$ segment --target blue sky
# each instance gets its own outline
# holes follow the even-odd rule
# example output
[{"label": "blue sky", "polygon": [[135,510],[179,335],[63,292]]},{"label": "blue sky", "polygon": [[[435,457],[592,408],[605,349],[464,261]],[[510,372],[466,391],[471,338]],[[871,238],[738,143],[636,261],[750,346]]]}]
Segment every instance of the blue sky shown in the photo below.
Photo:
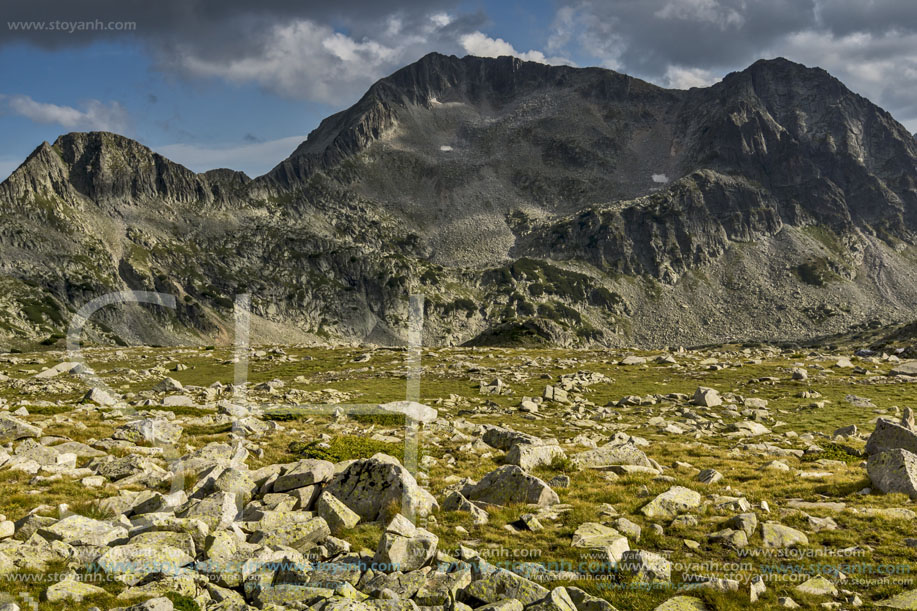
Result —
[{"label": "blue sky", "polygon": [[[266,2],[254,8],[239,0],[210,5],[206,0],[165,0],[150,9],[138,2],[93,0],[82,7],[56,0],[35,0],[0,11],[0,121],[0,178],[4,178],[39,144],[67,132],[103,129],[124,134],[197,171],[226,166],[258,176],[286,157],[321,119],[354,103],[372,82],[431,51],[492,56],[509,54],[536,61],[615,69],[670,87],[705,86],[761,57],[784,56],[809,65],[822,65],[852,88],[893,112],[913,133],[917,125],[917,4],[883,0],[544,0],[516,2],[434,0],[413,2],[342,0],[334,4],[282,0]],[[114,19],[136,23],[133,31],[22,32],[13,21],[98,20],[107,24]]]}]

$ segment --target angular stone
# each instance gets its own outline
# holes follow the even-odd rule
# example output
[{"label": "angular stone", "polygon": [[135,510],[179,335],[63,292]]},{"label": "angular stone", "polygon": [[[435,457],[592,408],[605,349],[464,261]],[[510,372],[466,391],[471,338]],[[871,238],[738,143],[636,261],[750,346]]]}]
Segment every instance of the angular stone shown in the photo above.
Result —
[{"label": "angular stone", "polygon": [[438,504],[431,494],[419,486],[413,476],[394,459],[377,455],[373,458],[354,461],[327,484],[325,491],[340,500],[364,520],[370,522],[391,517],[388,514],[393,506],[400,507],[402,512],[419,517],[428,516]]},{"label": "angular stone", "polygon": [[488,523],[489,519],[487,512],[470,501],[458,491],[453,491],[444,501],[442,507],[443,511],[464,511],[472,514],[473,522],[477,525],[482,525]]},{"label": "angular stone", "polygon": [[144,442],[154,444],[174,445],[178,443],[183,431],[181,426],[163,418],[143,418],[125,424],[114,431],[111,438],[129,441],[133,443],[140,443]]},{"label": "angular stone", "polygon": [[334,464],[328,461],[315,459],[306,459],[300,461],[273,482],[273,492],[281,492],[297,488],[328,482],[334,476]]},{"label": "angular stone", "polygon": [[696,405],[706,407],[713,407],[722,405],[723,402],[719,392],[715,389],[704,387],[698,387],[693,396],[692,402]]},{"label": "angular stone", "polygon": [[39,437],[43,434],[42,429],[29,423],[8,414],[0,413],[0,443],[5,443],[19,439]]},{"label": "angular stone", "polygon": [[655,468],[644,452],[631,443],[617,443],[613,442],[603,446],[574,455],[572,459],[579,467],[600,469],[613,465],[630,465]]},{"label": "angular stone", "polygon": [[868,455],[872,455],[895,449],[902,449],[917,455],[917,432],[896,423],[880,417],[876,422],[875,429],[868,439],[865,450]]},{"label": "angular stone", "polygon": [[634,577],[639,581],[650,582],[659,581],[668,582],[671,578],[672,563],[660,555],[651,552],[640,550],[631,550],[624,553],[617,568],[623,572]]},{"label": "angular stone", "polygon": [[295,519],[281,523],[268,531],[260,531],[255,533],[252,538],[252,542],[264,545],[282,545],[293,548],[300,552],[304,552],[318,545],[332,533],[326,521],[319,517],[305,519]]},{"label": "angular stone", "polygon": [[505,458],[507,464],[518,466],[524,470],[529,471],[541,466],[548,466],[557,458],[565,458],[566,456],[562,448],[556,445],[545,445],[535,446],[527,444],[517,444],[510,449]]},{"label": "angular stone", "polygon": [[798,530],[775,522],[766,522],[761,525],[761,534],[764,547],[773,548],[782,548],[793,547],[801,545],[808,545],[808,540],[805,534]]},{"label": "angular stone", "polygon": [[838,592],[837,588],[827,579],[821,575],[817,575],[800,584],[795,587],[796,590],[803,593],[816,596],[836,596]]},{"label": "angular stone", "polygon": [[867,464],[867,473],[874,487],[884,493],[905,493],[912,499],[917,500],[917,455],[905,449],[894,449],[884,452],[870,455]]},{"label": "angular stone", "polygon": [[640,509],[641,513],[648,518],[665,518],[669,519],[698,507],[701,501],[701,494],[687,488],[676,486],[662,493]]},{"label": "angular stone", "polygon": [[548,595],[549,591],[539,584],[502,568],[497,568],[473,582],[461,591],[465,600],[475,607],[496,602],[507,599],[516,599],[524,605],[529,605],[543,599]]},{"label": "angular stone", "polygon": [[337,498],[327,492],[323,492],[319,497],[316,503],[316,511],[317,515],[326,521],[332,534],[338,535],[346,531],[355,527],[360,521],[360,516],[353,511]]},{"label": "angular stone", "polygon": [[405,573],[418,570],[428,564],[435,555],[438,542],[438,537],[425,529],[416,527],[402,515],[397,514],[385,529],[372,562],[386,572],[392,572],[399,571]]},{"label": "angular stone", "polygon": [[73,514],[51,525],[39,528],[37,533],[46,539],[53,541],[58,540],[68,544],[75,544],[99,546],[106,546],[114,541],[127,537],[128,533],[127,529],[123,526],[82,516],[77,514]]},{"label": "angular stone", "polygon": [[537,437],[510,429],[492,425],[487,427],[481,439],[488,445],[498,450],[509,451],[514,445],[544,445],[544,441]]},{"label": "angular stone", "polygon": [[543,600],[539,601],[534,604],[527,607],[527,611],[578,611],[574,603],[564,587],[556,587]]},{"label": "angular stone", "polygon": [[518,503],[533,504],[541,506],[550,506],[559,503],[559,497],[547,484],[538,478],[527,474],[520,467],[513,465],[505,465],[485,475],[480,481],[465,492],[468,499],[493,505],[504,506]]}]

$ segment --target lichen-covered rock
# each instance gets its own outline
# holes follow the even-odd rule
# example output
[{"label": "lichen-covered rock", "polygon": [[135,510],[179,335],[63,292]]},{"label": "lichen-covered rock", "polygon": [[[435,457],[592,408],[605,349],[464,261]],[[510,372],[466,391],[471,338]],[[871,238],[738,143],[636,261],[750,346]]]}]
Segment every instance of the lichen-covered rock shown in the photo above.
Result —
[{"label": "lichen-covered rock", "polygon": [[399,571],[404,573],[417,570],[427,565],[434,556],[438,542],[438,537],[425,529],[416,527],[403,515],[397,514],[387,526],[379,543],[373,562],[383,570],[387,572]]},{"label": "lichen-covered rock", "polygon": [[894,449],[902,449],[917,455],[917,431],[880,417],[876,422],[875,429],[867,441],[865,451],[870,456]]},{"label": "lichen-covered rock", "polygon": [[112,438],[138,443],[144,442],[154,444],[176,445],[183,432],[183,427],[164,418],[144,418],[127,423],[116,429],[112,435]]},{"label": "lichen-covered rock", "polygon": [[701,500],[700,494],[685,487],[675,486],[660,494],[640,509],[641,513],[648,518],[673,518],[692,509],[699,507]]},{"label": "lichen-covered rock", "polygon": [[519,466],[522,470],[530,471],[538,467],[550,465],[556,458],[566,458],[564,450],[560,446],[554,445],[540,445],[519,444],[512,446],[504,459],[507,464]]},{"label": "lichen-covered rock", "polygon": [[401,512],[421,517],[428,515],[438,504],[431,494],[419,486],[412,474],[394,458],[383,455],[378,455],[371,458],[354,461],[342,472],[334,476],[324,490],[340,500],[365,521],[372,521],[391,518],[392,508],[400,508]]},{"label": "lichen-covered rock", "polygon": [[549,506],[559,503],[559,497],[545,482],[534,476],[525,473],[520,467],[513,465],[505,465],[487,474],[476,484],[464,491],[465,495],[469,500],[478,501],[492,505],[504,506],[518,503],[533,504],[541,506]]},{"label": "lichen-covered rock", "polygon": [[793,547],[803,545],[808,545],[808,538],[804,533],[796,529],[774,522],[764,522],[761,526],[761,534],[764,547],[773,548],[782,548]]},{"label": "lichen-covered rock", "polygon": [[38,528],[38,534],[49,540],[59,540],[69,544],[105,546],[119,539],[127,537],[128,531],[124,526],[73,514],[51,525]]},{"label": "lichen-covered rock", "polygon": [[324,519],[327,523],[332,533],[338,535],[356,526],[360,520],[360,516],[331,494],[326,491],[321,494],[317,500],[315,509],[318,516]]},{"label": "lichen-covered rock", "polygon": [[273,492],[281,492],[307,486],[328,482],[334,474],[334,464],[328,461],[315,459],[306,459],[298,462],[274,481]]},{"label": "lichen-covered rock", "polygon": [[917,501],[917,455],[907,450],[898,448],[871,455],[867,462],[867,473],[874,487],[884,493],[904,493]]},{"label": "lichen-covered rock", "polygon": [[631,465],[645,467],[655,467],[644,452],[631,443],[617,443],[613,442],[597,448],[574,455],[572,459],[578,466],[586,468],[602,468],[615,465]]}]

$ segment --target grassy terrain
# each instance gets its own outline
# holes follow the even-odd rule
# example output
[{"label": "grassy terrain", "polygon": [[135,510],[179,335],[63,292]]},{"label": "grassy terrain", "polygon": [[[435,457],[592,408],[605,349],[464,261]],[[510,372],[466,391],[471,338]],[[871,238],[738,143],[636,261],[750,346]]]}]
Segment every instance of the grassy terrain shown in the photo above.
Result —
[{"label": "grassy terrain", "polygon": [[[566,473],[572,485],[557,489],[563,509],[541,520],[544,530],[523,534],[506,528],[532,509],[522,506],[489,509],[490,523],[477,527],[465,513],[439,511],[425,526],[439,536],[442,551],[470,544],[493,562],[530,562],[575,569],[594,560],[591,551],[570,546],[573,533],[583,522],[613,523],[605,504],[642,527],[641,538],[630,547],[664,554],[677,565],[672,578],[677,587],[688,573],[697,571],[744,580],[738,592],[692,591],[716,611],[748,608],[747,580],[762,573],[771,576],[757,608],[774,608],[782,595],[809,609],[831,599],[803,595],[793,588],[802,580],[786,571],[817,571],[839,566],[849,578],[837,586],[857,593],[868,606],[907,588],[912,576],[868,574],[880,565],[910,568],[917,560],[917,550],[902,543],[914,533],[912,520],[884,516],[872,510],[915,507],[904,495],[859,494],[870,485],[859,453],[878,416],[896,417],[899,408],[916,403],[915,386],[887,376],[890,362],[853,359],[866,373],[835,367],[839,355],[814,352],[762,351],[729,347],[714,351],[677,353],[674,364],[655,364],[652,352],[646,365],[626,366],[616,364],[626,353],[545,349],[425,349],[419,400],[437,408],[448,423],[430,425],[421,434],[422,482],[441,502],[446,487],[463,476],[477,479],[502,464],[501,451],[480,452],[457,434],[456,423],[498,424],[546,438],[556,437],[569,455],[588,449],[572,440],[583,434],[601,444],[618,430],[647,440],[646,454],[665,468],[662,477],[643,475],[614,476],[600,471],[575,469],[567,460],[536,471],[543,480]],[[361,363],[365,349],[286,348],[282,355],[265,348],[250,355],[246,401],[264,407],[282,430],[255,440],[261,453],[248,459],[252,468],[307,456],[344,460],[386,451],[398,456],[404,431],[397,419],[379,414],[344,416],[291,409],[298,404],[373,404],[405,398],[406,352],[395,349],[376,349]],[[233,353],[228,349],[124,348],[89,350],[87,362],[111,388],[133,402],[161,397],[151,388],[165,376],[181,381],[196,407],[137,409],[172,411],[185,428],[181,447],[229,440],[232,427],[215,415],[214,401],[233,398],[232,392],[207,396],[210,385],[234,383]],[[39,383],[32,376],[65,356],[49,352],[6,357],[0,368],[11,380],[0,384],[0,396],[13,410],[25,405],[33,422],[45,424],[45,433],[91,444],[108,437],[118,424],[103,410],[78,408],[86,383],[70,375]],[[747,498],[760,522],[773,520],[807,533],[811,555],[782,559],[762,550],[757,532],[743,551],[707,540],[734,512],[719,511],[709,502],[714,494]],[[56,515],[58,503],[67,503],[73,511],[92,514],[92,500],[117,493],[112,485],[92,490],[68,479],[37,482],[22,472],[0,471],[0,513],[15,521],[42,504],[44,514]],[[715,388],[742,411],[741,396],[767,399],[769,416],[762,421],[772,432],[749,440],[726,434],[723,430],[695,430],[684,411],[693,410],[712,422],[744,420],[720,406],[708,410],[661,398],[668,393],[692,394],[699,385]],[[553,585],[575,585],[611,601],[620,609],[649,610],[674,594],[673,588],[639,589],[621,576],[602,570],[587,580],[569,574]],[[695,513],[697,524],[672,525],[660,519],[661,534],[638,511],[648,500],[675,485],[696,489],[706,501]],[[576,405],[543,404],[535,416],[518,411],[521,398],[541,396],[545,385],[580,371],[603,373],[609,380],[584,388]],[[833,517],[839,528],[815,533],[803,512],[788,506],[792,500],[845,502],[845,510],[807,509],[809,516]],[[381,533],[380,524],[362,524],[345,536],[355,548],[374,549]],[[82,609],[114,606],[121,584],[105,583],[109,596],[76,604],[43,604],[42,609]],[[801,450],[817,443],[824,451],[801,458],[774,455],[760,443]],[[48,583],[7,582],[2,589],[17,597],[22,591],[39,598]],[[849,424],[857,424],[862,436],[833,444],[831,432]],[[714,468],[725,477],[709,487],[693,480],[698,469]],[[484,395],[478,386],[499,377],[510,388],[506,395]],[[787,473],[764,470],[765,465],[778,458],[791,468]],[[654,396],[643,405],[615,405],[620,398]],[[681,434],[663,430],[656,417],[689,429]],[[802,366],[810,373],[807,381],[792,381],[790,369]],[[867,397],[874,407],[854,407],[847,396]],[[825,555],[846,548],[859,549],[852,558]],[[257,390],[259,383],[281,380],[277,388]],[[813,470],[828,473],[819,479],[800,476]],[[673,469],[677,461],[689,463],[694,469]],[[802,398],[804,390],[821,397]]]}]

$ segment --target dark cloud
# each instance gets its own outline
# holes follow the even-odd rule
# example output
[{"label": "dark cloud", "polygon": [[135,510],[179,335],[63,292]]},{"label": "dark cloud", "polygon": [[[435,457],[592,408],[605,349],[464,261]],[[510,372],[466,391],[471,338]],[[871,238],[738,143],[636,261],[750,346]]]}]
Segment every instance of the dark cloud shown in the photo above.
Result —
[{"label": "dark cloud", "polygon": [[0,44],[27,42],[44,47],[55,48],[84,44],[103,38],[131,36],[160,40],[166,39],[183,40],[192,37],[213,38],[234,45],[245,45],[245,37],[232,39],[232,35],[243,34],[247,28],[259,29],[268,24],[293,19],[303,19],[361,29],[391,15],[400,14],[409,19],[418,14],[448,9],[458,4],[455,0],[336,0],[332,2],[308,0],[265,0],[258,2],[243,0],[118,0],[86,0],[79,2],[64,0],[36,0],[28,2],[5,3],[2,13],[5,22],[103,22],[136,22],[135,31],[92,30],[69,33],[60,31],[12,29],[8,27],[0,31]]}]

